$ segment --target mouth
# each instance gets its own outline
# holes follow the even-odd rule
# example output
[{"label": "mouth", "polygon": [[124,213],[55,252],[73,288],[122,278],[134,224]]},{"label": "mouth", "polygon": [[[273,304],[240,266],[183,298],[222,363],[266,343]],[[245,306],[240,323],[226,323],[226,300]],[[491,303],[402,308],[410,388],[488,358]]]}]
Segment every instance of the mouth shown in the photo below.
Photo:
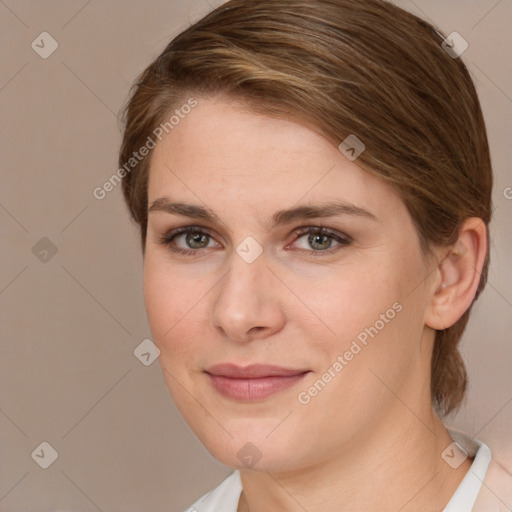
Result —
[{"label": "mouth", "polygon": [[225,397],[239,401],[250,402],[264,399],[278,392],[289,388],[302,380],[309,370],[285,368],[272,365],[252,365],[243,367],[232,364],[220,364],[212,367],[205,371],[212,385],[216,391]]}]

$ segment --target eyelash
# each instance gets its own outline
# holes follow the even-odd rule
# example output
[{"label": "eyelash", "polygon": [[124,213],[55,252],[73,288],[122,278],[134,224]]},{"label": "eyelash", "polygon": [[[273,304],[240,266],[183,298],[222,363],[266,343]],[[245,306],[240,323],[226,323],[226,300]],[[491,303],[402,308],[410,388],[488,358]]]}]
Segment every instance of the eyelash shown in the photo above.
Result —
[{"label": "eyelash", "polygon": [[[316,257],[318,256],[329,255],[344,247],[348,246],[352,243],[352,239],[347,235],[327,229],[321,226],[302,226],[294,231],[294,235],[298,237],[297,239],[302,238],[303,236],[311,234],[327,236],[339,243],[335,248],[323,250],[302,250],[312,254]],[[205,249],[189,249],[191,250],[177,248],[172,246],[174,239],[178,236],[183,234],[194,233],[205,234],[212,238],[213,237],[208,230],[199,226],[187,226],[176,229],[157,239],[158,244],[166,246],[174,253],[191,256],[197,256],[199,252]]]}]

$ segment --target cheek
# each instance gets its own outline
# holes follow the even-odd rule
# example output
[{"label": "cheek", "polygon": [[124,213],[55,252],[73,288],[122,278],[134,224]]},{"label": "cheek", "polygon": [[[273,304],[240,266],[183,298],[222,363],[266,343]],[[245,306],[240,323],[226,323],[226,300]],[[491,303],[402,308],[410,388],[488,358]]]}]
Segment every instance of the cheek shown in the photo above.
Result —
[{"label": "cheek", "polygon": [[143,281],[144,297],[147,316],[154,342],[162,352],[165,361],[170,353],[174,356],[193,351],[193,340],[197,340],[199,335],[194,331],[200,328],[196,315],[201,314],[201,299],[207,291],[200,280],[191,279],[187,274],[167,265],[151,255],[147,255],[144,264],[144,277]]},{"label": "cheek", "polygon": [[[368,366],[397,367],[410,361],[423,330],[422,320],[425,306],[420,287],[412,294],[425,270],[415,251],[410,248],[408,252],[403,250],[382,255],[371,262],[367,261],[345,267],[337,271],[334,279],[332,269],[325,276],[317,275],[318,280],[307,283],[298,278],[296,284],[297,293],[315,314],[304,318],[302,328],[310,331],[309,342],[312,346],[312,351],[322,355],[319,363],[327,368],[337,360],[338,356],[346,354],[345,358],[349,363],[343,373],[354,373],[351,377],[361,383],[372,375],[367,371]],[[312,332],[313,320],[319,327]],[[361,364],[367,370],[361,374]],[[323,371],[323,367],[316,370]]]},{"label": "cheek", "polygon": [[336,349],[341,349],[362,331],[380,319],[380,315],[391,309],[390,316],[395,312],[392,308],[394,303],[401,300],[401,287],[400,280],[390,272],[386,265],[367,264],[363,265],[348,265],[334,272],[330,269],[326,270],[325,275],[317,274],[315,279],[305,281],[303,277],[297,278],[294,288],[298,296],[307,307],[303,307],[304,311],[310,310],[312,319],[324,327],[322,337],[326,343]]}]

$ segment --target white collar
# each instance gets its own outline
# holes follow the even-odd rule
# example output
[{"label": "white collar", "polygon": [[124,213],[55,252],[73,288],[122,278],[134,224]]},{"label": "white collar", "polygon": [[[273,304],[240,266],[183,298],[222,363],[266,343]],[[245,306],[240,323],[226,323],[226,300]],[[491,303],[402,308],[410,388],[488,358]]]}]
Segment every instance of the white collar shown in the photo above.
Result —
[{"label": "white collar", "polygon": [[237,470],[229,475],[214,489],[202,497],[184,512],[237,512],[238,504],[242,490],[242,485],[239,471]]},{"label": "white collar", "polygon": [[476,439],[471,438],[463,433],[454,430],[448,429],[451,437],[456,442],[467,452],[470,457],[474,457],[473,462],[468,472],[464,477],[449,502],[443,510],[443,512],[470,512],[473,508],[487,471],[492,458],[492,453],[488,446]]}]

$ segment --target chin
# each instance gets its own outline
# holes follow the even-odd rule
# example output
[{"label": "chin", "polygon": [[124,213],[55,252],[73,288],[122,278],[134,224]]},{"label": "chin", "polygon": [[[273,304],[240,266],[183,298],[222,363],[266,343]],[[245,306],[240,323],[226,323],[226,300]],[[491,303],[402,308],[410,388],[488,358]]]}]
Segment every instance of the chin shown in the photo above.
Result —
[{"label": "chin", "polygon": [[[262,425],[256,425],[254,420],[249,420],[245,422],[237,422],[237,431],[227,429],[231,436],[217,425],[207,432],[201,429],[195,432],[198,438],[212,456],[223,464],[234,469],[252,469],[256,471],[263,471],[278,472],[296,469],[297,450],[299,446],[304,447],[304,443],[298,443],[290,437],[290,432],[284,429],[280,432],[271,432],[276,425],[276,421],[272,421],[273,427],[268,429],[268,424],[271,420],[261,421]],[[242,428],[244,423],[247,428]],[[218,430],[222,430],[222,435]]]}]

